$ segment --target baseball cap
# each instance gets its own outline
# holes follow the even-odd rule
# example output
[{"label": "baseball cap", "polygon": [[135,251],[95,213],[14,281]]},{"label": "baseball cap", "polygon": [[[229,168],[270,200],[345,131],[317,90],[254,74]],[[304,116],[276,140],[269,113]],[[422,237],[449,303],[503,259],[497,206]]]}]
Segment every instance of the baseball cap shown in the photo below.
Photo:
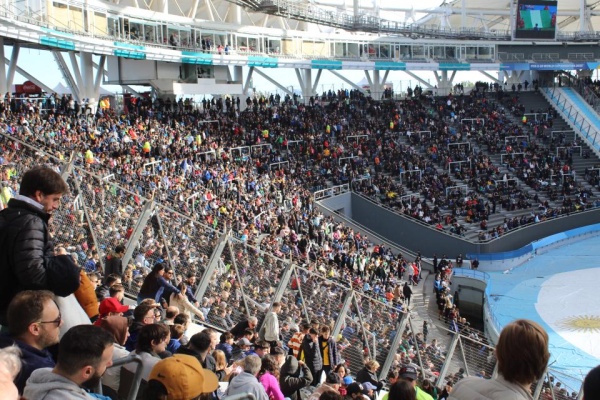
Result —
[{"label": "baseball cap", "polygon": [[364,392],[364,388],[361,383],[356,382],[354,382],[347,386],[346,391],[348,396],[350,396],[353,394],[359,393],[363,393]]},{"label": "baseball cap", "polygon": [[377,390],[377,387],[375,386],[370,382],[363,382],[362,385],[365,391],[366,392],[370,390]]},{"label": "baseball cap", "polygon": [[417,378],[417,372],[415,368],[411,366],[406,366],[401,368],[400,373],[400,377],[402,378],[416,380]]},{"label": "baseball cap", "polygon": [[149,376],[149,381],[155,380],[161,383],[167,389],[167,395],[169,400],[188,400],[196,397],[203,393],[209,393],[214,391],[218,386],[218,378],[213,372],[202,368],[201,364],[195,357],[181,354],[177,354],[160,361],[154,366]]},{"label": "baseball cap", "polygon": [[116,298],[110,297],[105,299],[100,303],[99,308],[99,313],[102,315],[106,315],[111,312],[123,313],[128,311],[129,307],[125,305],[120,304]]},{"label": "baseball cap", "polygon": [[242,338],[238,340],[237,345],[240,346],[250,346],[253,344],[246,338]]},{"label": "baseball cap", "polygon": [[345,376],[343,379],[343,384],[347,386],[353,383],[354,381],[352,377],[350,376]]}]

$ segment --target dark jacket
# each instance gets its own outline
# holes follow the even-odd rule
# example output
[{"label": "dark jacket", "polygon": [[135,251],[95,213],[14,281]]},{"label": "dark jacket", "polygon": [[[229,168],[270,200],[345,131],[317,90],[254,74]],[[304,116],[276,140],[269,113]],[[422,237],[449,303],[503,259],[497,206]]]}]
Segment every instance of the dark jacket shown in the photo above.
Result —
[{"label": "dark jacket", "polygon": [[376,389],[379,390],[383,387],[383,382],[379,381],[375,373],[368,371],[366,367],[357,372],[356,379],[356,382],[362,383],[369,382],[378,388]]},{"label": "dark jacket", "polygon": [[106,258],[104,275],[107,276],[110,274],[116,274],[119,276],[123,276],[123,268],[121,259],[112,251]]},{"label": "dark jacket", "polygon": [[103,285],[98,286],[95,291],[98,302],[102,302],[106,298],[110,297],[110,288],[105,284],[101,284]]},{"label": "dark jacket", "polygon": [[318,341],[314,342],[309,334],[304,336],[302,344],[302,348],[306,363],[313,373],[322,370],[323,366],[321,354]]},{"label": "dark jacket", "polygon": [[[293,356],[287,356],[286,360],[281,369],[279,382],[281,390],[284,396],[288,397],[292,400],[301,400],[300,389],[307,387],[311,384],[313,377],[309,368],[304,364],[300,367],[297,359]],[[303,377],[300,377],[301,368],[303,373]]]},{"label": "dark jacket", "polygon": [[144,325],[145,324],[135,321],[134,321],[130,327],[129,330],[130,335],[127,339],[126,343],[125,344],[125,348],[130,352],[135,350],[137,345],[138,336],[141,329]]},{"label": "dark jacket", "polygon": [[[324,346],[326,346],[327,351],[329,355],[329,362],[330,360],[329,366],[332,368],[338,364],[339,364],[341,360],[335,340],[330,336],[326,341],[319,335],[319,347],[321,354],[322,359],[324,360],[324,355],[325,351]],[[326,345],[323,344],[326,342]]]},{"label": "dark jacket", "polygon": [[242,338],[246,329],[249,329],[249,325],[248,320],[244,320],[242,321],[241,321],[233,327],[230,331],[234,336],[235,340]]},{"label": "dark jacket", "polygon": [[55,256],[47,225],[50,215],[42,210],[26,202],[13,198],[8,202],[8,207],[0,212],[0,277],[0,324],[6,325],[6,313],[8,305],[16,293],[25,290],[49,290],[60,296],[67,296],[75,292],[79,286],[79,269],[69,255],[63,255]]},{"label": "dark jacket", "polygon": [[198,359],[204,369],[207,369],[213,372],[216,372],[216,362],[214,358],[213,358],[211,354],[207,353],[206,357],[203,361],[200,354],[188,346],[182,346],[177,350],[176,354],[183,354],[192,356]]},{"label": "dark jacket", "polygon": [[24,387],[32,372],[41,368],[52,368],[55,366],[55,362],[50,354],[47,350],[39,350],[24,343],[18,340],[13,339],[9,336],[3,335],[0,338],[0,348],[4,348],[16,344],[21,352],[21,356],[22,366],[19,374],[15,380],[15,384],[20,392],[18,393],[23,393]]},{"label": "dark jacket", "polygon": [[219,350],[223,351],[226,357],[227,362],[230,363],[230,362],[232,358],[233,346],[228,343],[219,343],[216,347],[217,350]]}]

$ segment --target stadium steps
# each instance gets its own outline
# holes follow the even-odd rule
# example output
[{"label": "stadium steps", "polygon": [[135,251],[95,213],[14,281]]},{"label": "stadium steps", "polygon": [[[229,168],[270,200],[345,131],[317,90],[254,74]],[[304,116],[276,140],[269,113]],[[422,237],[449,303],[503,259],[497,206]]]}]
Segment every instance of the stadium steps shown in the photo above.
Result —
[{"label": "stadium steps", "polygon": [[[580,137],[578,139],[579,143],[582,147],[582,152],[588,152],[590,156],[588,159],[585,159],[577,153],[573,155],[573,169],[576,173],[577,183],[586,189],[591,190],[595,197],[600,197],[600,189],[590,184],[584,179],[585,169],[600,165],[600,159],[586,142],[585,140]],[[535,110],[541,109],[546,110],[552,106],[543,96],[540,92],[524,92],[520,100]],[[569,131],[565,136],[565,144],[573,143],[576,135],[564,119],[558,114],[553,120],[553,126],[550,131]],[[548,135],[551,136],[549,131]]]}]

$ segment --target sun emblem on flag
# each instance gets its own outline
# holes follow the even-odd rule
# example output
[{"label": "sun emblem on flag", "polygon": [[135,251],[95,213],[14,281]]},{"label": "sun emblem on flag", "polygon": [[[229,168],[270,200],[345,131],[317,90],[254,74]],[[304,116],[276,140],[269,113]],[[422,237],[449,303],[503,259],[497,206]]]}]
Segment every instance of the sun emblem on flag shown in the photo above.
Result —
[{"label": "sun emblem on flag", "polygon": [[579,331],[587,333],[600,333],[600,316],[592,315],[583,315],[579,316],[575,316],[566,318],[560,322],[560,326],[568,330],[573,331]]}]

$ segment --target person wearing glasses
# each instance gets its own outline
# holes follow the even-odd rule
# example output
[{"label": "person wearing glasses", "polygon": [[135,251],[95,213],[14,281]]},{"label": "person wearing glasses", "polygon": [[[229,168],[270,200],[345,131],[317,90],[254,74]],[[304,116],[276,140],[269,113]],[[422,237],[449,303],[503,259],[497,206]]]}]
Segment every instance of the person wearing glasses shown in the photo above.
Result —
[{"label": "person wearing glasses", "polygon": [[30,169],[23,174],[20,184],[19,194],[9,200],[8,207],[0,212],[0,276],[0,325],[7,325],[6,315],[9,303],[16,294],[24,290],[49,290],[56,295],[65,297],[72,294],[78,289],[80,282],[79,269],[64,247],[55,248],[50,239],[48,224],[53,212],[58,209],[63,195],[69,191],[69,187],[59,173],[48,167],[41,166]]},{"label": "person wearing glasses", "polygon": [[49,291],[22,291],[15,296],[9,305],[7,314],[10,336],[0,336],[0,349],[15,345],[21,350],[22,369],[15,382],[20,394],[23,393],[26,382],[32,372],[40,368],[55,367],[55,362],[50,354],[46,349],[58,343],[60,328],[62,324],[62,318],[58,307],[55,302],[54,294]]},{"label": "person wearing glasses", "polygon": [[126,342],[125,347],[128,351],[133,351],[136,347],[139,333],[142,328],[147,325],[153,324],[156,322],[155,309],[155,305],[144,302],[137,306],[133,312],[134,320],[132,324],[129,329],[130,335]]}]

